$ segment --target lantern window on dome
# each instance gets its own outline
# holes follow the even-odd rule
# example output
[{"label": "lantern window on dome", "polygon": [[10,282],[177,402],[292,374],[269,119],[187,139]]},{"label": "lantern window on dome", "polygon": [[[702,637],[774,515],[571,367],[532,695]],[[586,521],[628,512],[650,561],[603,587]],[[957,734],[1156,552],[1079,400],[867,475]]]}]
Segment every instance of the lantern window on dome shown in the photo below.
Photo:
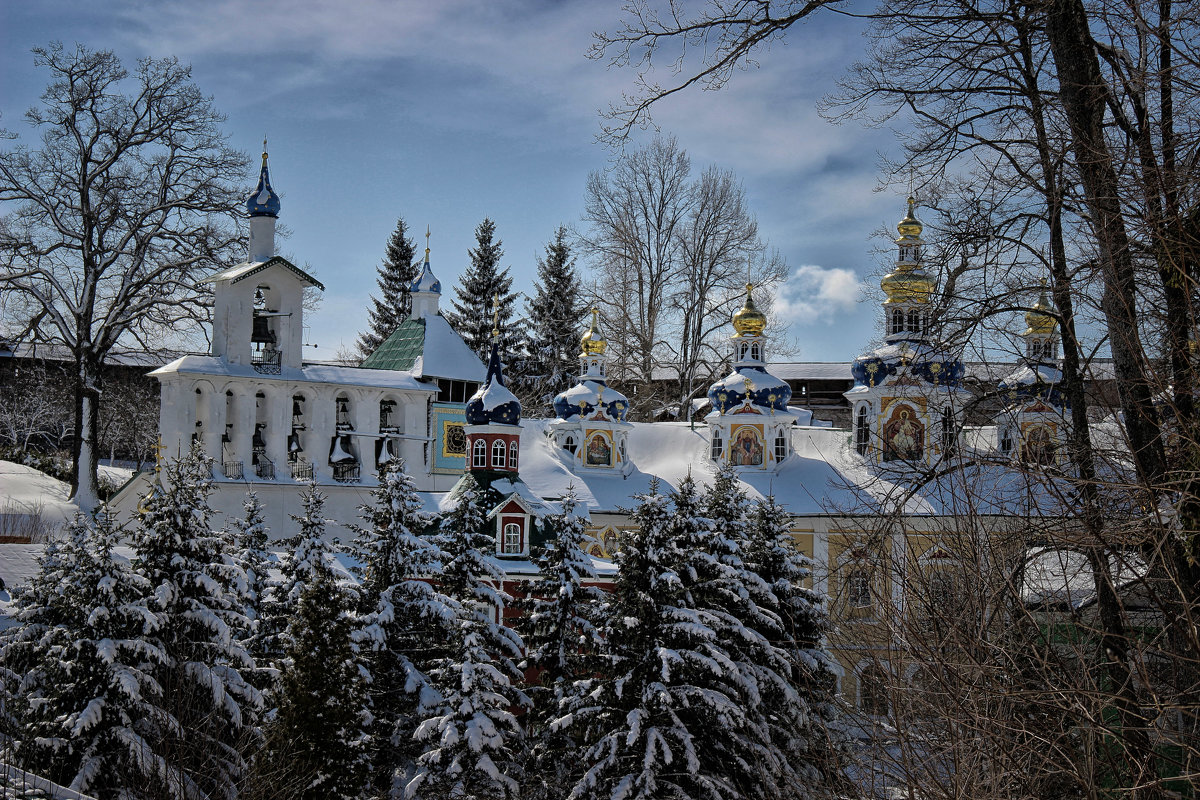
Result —
[{"label": "lantern window on dome", "polygon": [[509,456],[509,467],[515,471],[518,467],[518,441],[514,441],[509,444],[508,450]]},{"label": "lantern window on dome", "polygon": [[492,446],[492,468],[505,468],[507,463],[506,454],[507,449],[505,443],[500,440],[496,440]]},{"label": "lantern window on dome", "polygon": [[482,439],[476,439],[472,448],[472,466],[476,468],[485,468],[487,465],[487,447],[486,442]]}]

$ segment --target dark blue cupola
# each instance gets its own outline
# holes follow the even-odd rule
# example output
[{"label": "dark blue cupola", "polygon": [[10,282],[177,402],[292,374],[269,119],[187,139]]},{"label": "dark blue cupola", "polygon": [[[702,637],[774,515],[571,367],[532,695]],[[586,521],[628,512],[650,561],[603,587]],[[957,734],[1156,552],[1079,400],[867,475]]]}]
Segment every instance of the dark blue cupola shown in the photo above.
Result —
[{"label": "dark blue cupola", "polygon": [[280,199],[271,186],[268,167],[268,154],[266,150],[266,142],[264,138],[264,148],[258,184],[246,201],[247,214],[251,217],[267,216],[274,218],[278,217],[281,207]]},{"label": "dark blue cupola", "polygon": [[502,371],[503,367],[499,353],[498,304],[494,312],[493,340],[485,383],[468,401],[465,408],[465,416],[468,425],[485,425],[498,424],[515,426],[520,424],[521,406],[519,400],[505,385]]}]

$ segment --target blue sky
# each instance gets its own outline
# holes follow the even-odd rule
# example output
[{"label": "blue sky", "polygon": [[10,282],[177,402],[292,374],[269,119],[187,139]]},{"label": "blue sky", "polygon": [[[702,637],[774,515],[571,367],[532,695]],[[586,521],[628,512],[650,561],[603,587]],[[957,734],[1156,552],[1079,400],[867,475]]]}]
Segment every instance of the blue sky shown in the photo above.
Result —
[{"label": "blue sky", "polygon": [[[605,168],[614,154],[596,142],[598,110],[632,89],[635,75],[585,58],[594,30],[616,28],[620,3],[591,1],[491,0],[392,2],[385,0],[210,0],[199,2],[41,0],[0,5],[0,126],[24,131],[23,111],[36,102],[47,78],[34,67],[29,48],[55,40],[113,50],[129,64],[139,57],[173,55],[193,66],[194,79],[228,118],[226,129],[234,146],[256,155],[264,135],[269,136],[273,183],[283,198],[281,221],[293,232],[279,249],[298,264],[309,264],[328,287],[321,308],[309,322],[308,341],[320,346],[307,357],[331,357],[340,346],[352,344],[363,324],[383,249],[399,215],[417,232],[431,226],[432,266],[447,288],[464,269],[476,224],[486,216],[494,218],[517,289],[531,294],[537,256],[558,225],[579,223],[587,173]],[[904,215],[899,191],[877,192],[877,154],[896,150],[892,133],[851,123],[835,126],[820,119],[814,108],[864,46],[858,22],[830,16],[761,56],[761,68],[737,73],[726,90],[679,95],[658,109],[654,120],[689,153],[697,170],[714,163],[740,176],[763,237],[785,257],[792,271],[776,309],[789,323],[797,360],[846,360],[861,352],[875,333],[878,306],[873,296],[863,303],[862,281],[874,283],[882,242],[871,235]]]}]

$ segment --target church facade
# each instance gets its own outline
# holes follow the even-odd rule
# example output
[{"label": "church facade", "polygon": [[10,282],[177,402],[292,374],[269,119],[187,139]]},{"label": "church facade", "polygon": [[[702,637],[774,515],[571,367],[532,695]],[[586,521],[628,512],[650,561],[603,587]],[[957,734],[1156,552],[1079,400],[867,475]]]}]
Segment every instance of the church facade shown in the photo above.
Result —
[{"label": "church facade", "polygon": [[[533,577],[545,519],[569,491],[588,515],[596,565],[607,575],[638,496],[657,486],[666,492],[690,475],[704,485],[724,462],[735,466],[741,488],[751,500],[773,496],[789,515],[795,545],[814,561],[813,585],[827,595],[833,617],[852,623],[850,639],[836,644],[845,669],[843,692],[870,710],[881,711],[868,677],[890,658],[883,607],[903,607],[908,577],[921,576],[944,592],[962,561],[960,521],[968,514],[992,532],[1011,534],[1031,516],[1060,513],[1051,494],[1016,476],[1061,466],[1068,414],[1058,391],[1056,312],[1043,294],[1026,316],[1024,359],[1000,385],[1005,407],[991,426],[965,426],[962,355],[933,333],[933,279],[922,269],[922,229],[912,199],[898,229],[896,268],[883,279],[886,342],[852,363],[851,428],[803,426],[787,382],[771,373],[765,315],[755,306],[753,285],[731,320],[731,373],[710,386],[711,411],[701,424],[629,422],[629,399],[608,384],[603,322],[595,309],[581,343],[579,380],[553,399],[554,419],[522,420],[520,402],[505,385],[503,354],[494,344],[486,367],[463,343],[439,311],[441,284],[433,272],[427,245],[421,274],[412,286],[413,315],[358,368],[309,363],[302,358],[303,292],[322,289],[320,282],[275,253],[274,230],[280,210],[264,152],[259,181],[246,206],[251,234],[248,261],[211,276],[215,306],[211,354],[185,356],[153,372],[161,386],[160,435],[166,458],[198,445],[214,460],[214,508],[238,516],[248,489],[256,492],[268,510],[267,524],[280,536],[299,507],[299,492],[311,480],[328,496],[326,512],[340,523],[354,522],[385,462],[402,458],[431,512],[451,507],[466,474],[489,491],[488,523],[495,535],[495,557],[515,582]],[[116,511],[131,510],[148,477],[115,497]],[[954,458],[967,465],[945,470]]]}]

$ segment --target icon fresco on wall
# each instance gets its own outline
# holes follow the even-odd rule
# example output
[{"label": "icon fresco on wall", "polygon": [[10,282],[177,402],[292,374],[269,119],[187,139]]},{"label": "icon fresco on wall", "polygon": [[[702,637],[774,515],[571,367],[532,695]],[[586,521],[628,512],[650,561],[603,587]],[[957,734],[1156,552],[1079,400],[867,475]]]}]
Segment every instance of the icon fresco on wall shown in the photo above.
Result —
[{"label": "icon fresco on wall", "polygon": [[466,440],[464,428],[462,424],[447,421],[443,421],[443,434],[444,454],[448,456],[465,456],[466,450]]},{"label": "icon fresco on wall", "polygon": [[1052,432],[1044,425],[1033,425],[1026,429],[1022,449],[1022,460],[1030,464],[1050,465],[1054,464],[1054,446]]},{"label": "icon fresco on wall", "polygon": [[924,440],[924,428],[913,409],[906,405],[900,405],[892,413],[891,417],[884,427],[883,432],[884,448],[883,461],[904,460],[920,460],[923,454]]},{"label": "icon fresco on wall", "polygon": [[746,426],[738,429],[735,433],[730,450],[730,462],[736,466],[760,466],[763,462],[763,449],[760,431],[753,427]]},{"label": "icon fresco on wall", "polygon": [[612,450],[611,445],[607,437],[601,433],[595,433],[589,438],[586,450],[586,465],[611,466],[611,462]]}]

